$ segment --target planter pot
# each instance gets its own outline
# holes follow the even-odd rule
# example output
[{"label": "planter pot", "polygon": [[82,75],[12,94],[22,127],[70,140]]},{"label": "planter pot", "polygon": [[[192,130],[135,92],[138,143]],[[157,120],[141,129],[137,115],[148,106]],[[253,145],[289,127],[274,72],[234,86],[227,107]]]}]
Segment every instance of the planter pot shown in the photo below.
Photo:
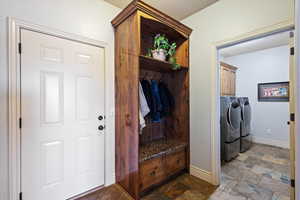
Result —
[{"label": "planter pot", "polygon": [[166,61],[166,51],[162,49],[158,49],[160,50],[152,50],[153,59],[154,58],[162,61]]}]

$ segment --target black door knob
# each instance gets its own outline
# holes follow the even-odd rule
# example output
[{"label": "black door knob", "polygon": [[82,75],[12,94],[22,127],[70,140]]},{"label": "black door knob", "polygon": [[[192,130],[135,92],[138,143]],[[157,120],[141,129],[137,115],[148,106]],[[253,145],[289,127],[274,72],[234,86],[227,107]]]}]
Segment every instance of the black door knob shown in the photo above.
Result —
[{"label": "black door knob", "polygon": [[103,129],[104,131],[104,126],[102,125],[101,124],[98,128],[98,130],[102,131]]},{"label": "black door knob", "polygon": [[104,117],[100,115],[98,118],[99,121],[100,119],[100,121],[104,119]]}]

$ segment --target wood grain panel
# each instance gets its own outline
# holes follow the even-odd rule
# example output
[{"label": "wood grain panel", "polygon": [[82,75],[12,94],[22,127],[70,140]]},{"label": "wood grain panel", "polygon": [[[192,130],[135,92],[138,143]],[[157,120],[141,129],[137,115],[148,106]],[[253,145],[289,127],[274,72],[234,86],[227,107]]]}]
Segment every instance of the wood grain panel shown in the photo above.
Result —
[{"label": "wood grain panel", "polygon": [[183,68],[188,68],[189,66],[189,40],[184,41],[181,45],[179,43],[176,50],[176,54],[175,56],[177,60],[177,63]]},{"label": "wood grain panel", "polygon": [[181,151],[174,153],[167,155],[166,154],[165,163],[165,171],[166,175],[170,176],[180,171],[186,167],[186,152],[184,151]]},{"label": "wood grain panel", "polygon": [[236,94],[236,71],[238,68],[236,67],[223,62],[221,62],[220,76],[221,84],[221,96],[235,96]]},{"label": "wood grain panel", "polygon": [[115,56],[116,57],[115,64],[115,76],[116,98],[116,179],[118,183],[132,195],[135,199],[139,199],[139,190],[138,186],[139,178],[138,169],[139,171],[138,158],[139,141],[138,132],[139,128],[138,109],[138,86],[139,64],[139,60],[138,56],[139,52],[139,34],[137,21],[137,15],[134,14],[115,29],[115,43],[116,47]]},{"label": "wood grain panel", "polygon": [[165,168],[162,157],[161,157],[146,161],[141,164],[140,177],[141,181],[140,186],[141,191],[142,191],[153,185],[157,184],[164,180],[166,176],[165,172]]}]

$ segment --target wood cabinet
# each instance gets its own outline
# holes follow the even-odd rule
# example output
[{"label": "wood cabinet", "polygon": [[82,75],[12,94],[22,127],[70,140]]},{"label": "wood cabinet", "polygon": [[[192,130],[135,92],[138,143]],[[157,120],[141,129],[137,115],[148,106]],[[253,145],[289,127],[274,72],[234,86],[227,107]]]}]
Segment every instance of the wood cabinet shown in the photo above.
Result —
[{"label": "wood cabinet", "polygon": [[166,155],[166,174],[170,176],[171,175],[176,173],[181,170],[185,168],[186,164],[186,162],[185,151],[180,151],[170,154]]},{"label": "wood cabinet", "polygon": [[234,66],[221,62],[220,76],[221,80],[221,96],[235,96],[236,94],[236,71],[238,68]]},{"label": "wood cabinet", "polygon": [[[116,92],[115,96],[116,118],[115,124],[116,136],[116,181],[135,199],[139,199],[143,193],[158,185],[163,183],[171,177],[181,171],[188,171],[189,167],[189,157],[190,153],[189,148],[189,36],[193,30],[154,8],[139,0],[135,0],[124,9],[112,22],[115,32],[115,86]],[[153,123],[146,117],[146,127],[141,131],[139,127],[139,81],[142,79],[152,79],[162,81],[167,85],[175,101],[173,112],[158,123]],[[177,62],[181,65],[181,69],[173,71],[170,62],[156,60],[151,57],[146,56],[147,50],[153,46],[153,40],[156,34],[164,34],[172,42],[177,42],[176,56]]]},{"label": "wood cabinet", "polygon": [[152,159],[148,160],[140,164],[140,178],[141,176],[140,187],[141,191],[146,191],[153,186],[158,184],[175,174],[186,168],[186,154],[185,150],[182,150],[178,152],[174,152]]},{"label": "wood cabinet", "polygon": [[140,166],[140,178],[141,176],[140,184],[140,188],[142,192],[151,186],[159,183],[163,181],[166,177],[165,169],[165,165],[163,157],[159,157],[143,162]]}]

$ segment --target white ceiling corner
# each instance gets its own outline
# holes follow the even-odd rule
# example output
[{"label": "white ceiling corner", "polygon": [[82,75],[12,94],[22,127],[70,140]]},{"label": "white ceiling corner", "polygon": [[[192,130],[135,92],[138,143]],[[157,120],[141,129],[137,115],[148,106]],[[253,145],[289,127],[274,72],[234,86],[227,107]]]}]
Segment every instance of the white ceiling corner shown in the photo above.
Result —
[{"label": "white ceiling corner", "polygon": [[[144,0],[144,2],[160,10],[170,16],[178,20],[182,20],[187,17],[205,8],[218,1],[219,0]],[[103,0],[111,4],[122,9],[126,7],[131,1],[132,0]]]}]

